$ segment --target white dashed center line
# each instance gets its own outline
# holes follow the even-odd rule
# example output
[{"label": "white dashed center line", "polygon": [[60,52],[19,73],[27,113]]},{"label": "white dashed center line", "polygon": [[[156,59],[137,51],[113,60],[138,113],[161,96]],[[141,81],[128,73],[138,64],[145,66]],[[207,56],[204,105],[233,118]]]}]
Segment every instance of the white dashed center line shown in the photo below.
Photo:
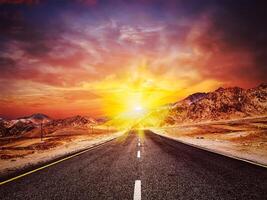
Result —
[{"label": "white dashed center line", "polygon": [[134,198],[132,199],[137,200],[141,200],[141,180],[135,180],[134,193]]},{"label": "white dashed center line", "polygon": [[137,158],[140,158],[141,154],[140,156],[140,150],[138,150],[137,153]]},{"label": "white dashed center line", "polygon": [[[132,199],[137,200],[141,200],[141,180],[137,180],[135,181],[134,192],[134,198]],[[137,158],[140,158],[141,157],[141,153],[139,149],[137,152]],[[138,139],[138,145],[140,148],[141,144],[140,138],[138,138]]]}]

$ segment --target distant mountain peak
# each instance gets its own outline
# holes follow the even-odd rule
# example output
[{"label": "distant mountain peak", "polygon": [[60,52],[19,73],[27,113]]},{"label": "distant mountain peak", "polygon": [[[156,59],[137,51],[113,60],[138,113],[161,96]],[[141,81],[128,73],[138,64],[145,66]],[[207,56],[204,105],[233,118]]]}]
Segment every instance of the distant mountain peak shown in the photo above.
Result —
[{"label": "distant mountain peak", "polygon": [[28,133],[32,131],[40,128],[40,124],[43,124],[43,128],[47,134],[51,133],[59,129],[66,128],[76,128],[74,127],[81,128],[91,128],[93,124],[94,125],[98,123],[96,120],[90,117],[78,115],[71,117],[70,117],[63,119],[56,119],[54,120],[47,116],[47,115],[40,113],[36,113],[29,116],[23,117],[17,119],[11,120],[0,120],[0,137],[3,136],[20,135]]},{"label": "distant mountain peak", "polygon": [[44,114],[40,113],[35,113],[29,116],[21,117],[17,119],[25,119],[32,118],[40,120],[45,119],[52,119],[50,117]]},{"label": "distant mountain peak", "polygon": [[12,120],[15,122],[19,121],[21,122],[28,123],[30,122],[34,124],[38,124],[50,122],[52,119],[48,116],[44,114],[40,113],[36,113],[32,114],[33,115],[22,117],[16,119],[18,120]]}]

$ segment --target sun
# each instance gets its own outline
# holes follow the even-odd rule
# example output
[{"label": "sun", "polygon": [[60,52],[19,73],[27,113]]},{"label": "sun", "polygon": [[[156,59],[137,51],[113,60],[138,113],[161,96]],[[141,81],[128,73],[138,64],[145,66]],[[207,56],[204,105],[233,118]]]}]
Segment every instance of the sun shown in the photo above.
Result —
[{"label": "sun", "polygon": [[120,115],[126,120],[134,120],[139,119],[145,116],[149,110],[149,109],[150,108],[146,107],[140,103],[138,103],[137,104],[137,99],[135,99],[136,102],[132,102],[132,103],[128,101],[128,102],[129,103],[124,106],[125,107],[122,111]]},{"label": "sun", "polygon": [[132,113],[132,117],[140,117],[144,116],[147,112],[147,108],[146,110],[142,105],[136,104],[138,105],[135,105],[133,109],[131,115]]},{"label": "sun", "polygon": [[139,105],[136,105],[134,108],[135,112],[138,112],[136,113],[141,112],[143,111],[143,107]]},{"label": "sun", "polygon": [[[153,114],[159,107],[173,101],[171,100],[177,95],[176,88],[169,88],[175,84],[168,82],[160,76],[152,73],[148,70],[146,64],[143,64],[138,67],[134,67],[135,70],[130,72],[120,74],[114,77],[108,77],[104,81],[98,82],[94,85],[95,89],[98,91],[98,95],[101,95],[103,113],[111,119],[110,125],[125,127],[134,127],[142,121],[142,122],[146,121],[150,124],[156,123],[159,124],[157,120],[154,120],[159,118],[158,114]],[[162,117],[161,121],[165,120]],[[163,115],[161,112],[161,116]]]}]

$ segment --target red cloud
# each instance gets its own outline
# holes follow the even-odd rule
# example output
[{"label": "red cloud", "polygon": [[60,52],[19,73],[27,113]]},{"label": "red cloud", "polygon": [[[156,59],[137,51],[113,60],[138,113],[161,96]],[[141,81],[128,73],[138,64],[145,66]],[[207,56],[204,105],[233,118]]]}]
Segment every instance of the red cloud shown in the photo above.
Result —
[{"label": "red cloud", "polygon": [[[145,14],[140,18],[123,20],[110,18],[106,19],[96,19],[93,23],[88,12],[82,15],[67,13],[63,17],[55,18],[55,24],[39,23],[45,26],[36,27],[26,21],[20,20],[20,16],[5,17],[5,13],[1,15],[4,19],[4,37],[9,38],[4,47],[4,54],[0,56],[0,88],[2,92],[0,98],[7,100],[0,105],[0,115],[4,113],[17,114],[29,112],[44,112],[52,115],[55,110],[62,115],[80,113],[84,110],[91,110],[96,106],[92,103],[92,108],[85,103],[90,99],[97,102],[97,98],[83,90],[73,92],[73,88],[83,88],[84,84],[123,76],[126,71],[134,72],[142,63],[142,59],[146,60],[149,73],[160,76],[163,81],[173,79],[178,80],[182,79],[186,86],[190,87],[194,84],[198,84],[206,80],[213,80],[226,85],[246,87],[250,87],[266,81],[265,73],[266,69],[255,61],[257,52],[250,48],[249,43],[254,40],[249,40],[243,44],[243,40],[237,40],[239,36],[232,38],[226,37],[227,27],[222,30],[218,28],[211,17],[207,15],[202,18],[182,20],[176,23],[165,21],[161,23]],[[31,96],[33,91],[38,91],[38,95],[46,96],[44,88],[48,88],[52,95],[47,99]],[[80,6],[87,5],[92,6],[97,4],[97,0],[74,0],[73,2],[80,2]],[[31,4],[38,1],[14,1],[0,0],[0,3]],[[20,97],[29,96],[34,99],[11,100],[3,95]],[[65,92],[57,93],[57,90],[67,90],[70,89],[71,93]],[[231,41],[239,41],[242,45],[235,44]],[[72,102],[80,102],[75,105],[68,105]],[[266,55],[262,53],[262,59],[266,59]],[[24,105],[17,105],[20,101]],[[58,104],[63,106],[57,109]]]}]

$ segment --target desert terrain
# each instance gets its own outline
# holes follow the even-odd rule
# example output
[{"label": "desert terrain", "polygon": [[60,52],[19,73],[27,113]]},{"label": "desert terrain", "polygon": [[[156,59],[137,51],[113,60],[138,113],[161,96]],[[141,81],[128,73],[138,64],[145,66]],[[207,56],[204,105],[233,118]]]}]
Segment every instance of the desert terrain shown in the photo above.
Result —
[{"label": "desert terrain", "polygon": [[72,126],[68,126],[64,128],[61,127],[50,133],[45,133],[41,139],[40,134],[40,128],[36,128],[21,135],[5,137],[0,138],[0,176],[6,176],[15,172],[19,170],[23,170],[29,167],[45,163],[56,159],[82,150],[104,142],[112,139],[119,136],[122,132],[118,132],[114,129],[109,128],[102,125],[93,125],[95,126],[85,127],[82,126],[78,127]]},{"label": "desert terrain", "polygon": [[175,125],[163,127],[159,129],[152,128],[153,131],[162,135],[179,140],[180,141],[202,147],[214,151],[239,158],[254,162],[265,165],[267,165],[267,115],[262,117],[254,117],[239,119],[204,122]]},{"label": "desert terrain", "polygon": [[[30,116],[14,119],[0,119],[0,176],[35,165],[39,163],[44,163],[71,153],[76,152],[116,137],[131,129],[150,129],[154,132],[190,144],[196,145],[214,151],[261,164],[267,165],[267,84],[262,84],[257,87],[249,89],[244,89],[236,87],[230,88],[220,88],[212,92],[206,93],[195,93],[182,100],[157,109],[141,116],[134,120],[130,121],[123,119],[111,120],[105,117],[98,119],[79,115],[62,119],[53,119],[46,115],[41,113],[37,113]],[[117,125],[123,124],[123,129]]]}]

